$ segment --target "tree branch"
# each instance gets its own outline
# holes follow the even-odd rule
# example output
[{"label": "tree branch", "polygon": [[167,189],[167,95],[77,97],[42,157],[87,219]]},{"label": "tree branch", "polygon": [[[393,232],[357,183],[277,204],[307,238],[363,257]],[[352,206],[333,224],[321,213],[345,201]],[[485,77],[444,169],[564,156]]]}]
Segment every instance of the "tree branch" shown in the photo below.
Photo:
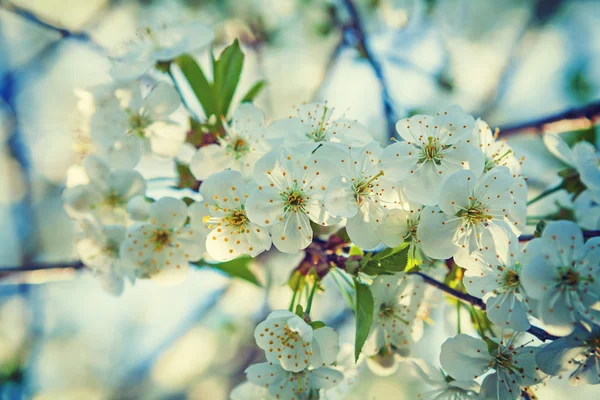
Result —
[{"label": "tree branch", "polygon": [[[583,236],[585,239],[590,238],[599,237],[600,235],[600,230],[582,230]],[[533,235],[522,235],[520,236],[519,237],[519,241],[522,242],[533,240],[536,237]]]},{"label": "tree branch", "polygon": [[552,123],[568,120],[572,120],[587,119],[593,121],[600,115],[600,102],[595,102],[585,106],[571,109],[555,114],[536,120],[528,121],[514,124],[510,124],[506,126],[500,127],[500,136],[508,136],[516,133],[520,133],[525,131],[542,132],[545,126]]},{"label": "tree branch", "polygon": [[350,21],[345,28],[345,33],[348,33],[351,37],[356,42],[356,46],[359,51],[369,63],[376,76],[381,86],[384,110],[388,126],[388,135],[390,139],[394,136],[397,117],[392,104],[392,100],[389,91],[387,81],[383,72],[383,69],[380,63],[373,54],[367,42],[366,36],[359,13],[353,1],[354,0],[343,0],[350,17]]},{"label": "tree branch", "polygon": [[[442,283],[421,272],[410,272],[408,273],[420,276],[426,283],[435,287],[458,300],[478,308],[482,310],[486,310],[486,305],[482,300],[474,296],[453,289]],[[553,340],[559,338],[538,327],[532,326],[526,331],[542,341]]]}]

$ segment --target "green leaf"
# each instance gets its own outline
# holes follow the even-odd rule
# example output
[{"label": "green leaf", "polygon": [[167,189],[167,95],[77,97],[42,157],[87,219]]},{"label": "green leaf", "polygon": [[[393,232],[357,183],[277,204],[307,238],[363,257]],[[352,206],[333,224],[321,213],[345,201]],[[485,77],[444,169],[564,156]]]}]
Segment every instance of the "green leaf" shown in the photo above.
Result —
[{"label": "green leaf", "polygon": [[325,327],[326,325],[324,322],[320,321],[311,321],[309,325],[315,330]]},{"label": "green leaf", "polygon": [[202,107],[207,118],[218,113],[218,103],[211,85],[200,67],[192,56],[185,54],[178,57],[174,62],[178,65]]},{"label": "green leaf", "polygon": [[296,292],[300,291],[304,288],[305,282],[306,284],[305,276],[298,271],[295,271],[290,278],[288,282],[288,286],[290,287],[292,291]]},{"label": "green leaf", "polygon": [[303,307],[299,304],[298,304],[295,311],[296,315],[297,315],[303,319],[304,319],[304,312]]},{"label": "green leaf", "polygon": [[383,252],[376,254],[364,264],[360,271],[366,274],[373,276],[383,274],[391,274],[405,270],[408,262],[408,254],[409,246],[403,245],[393,249],[387,249]]},{"label": "green leaf", "polygon": [[218,264],[203,264],[208,266],[219,270],[223,272],[233,278],[238,278],[246,281],[258,286],[261,286],[261,284],[253,273],[248,267],[253,258],[249,257],[240,257],[233,260],[226,262]]},{"label": "green leaf", "polygon": [[356,307],[355,311],[356,317],[355,353],[355,361],[357,361],[363,347],[369,335],[369,334],[373,320],[374,306],[374,302],[372,294],[368,285],[365,284],[357,280],[355,281],[356,291]]},{"label": "green leaf", "polygon": [[191,172],[188,165],[176,162],[176,170],[179,178],[178,181],[177,188],[183,189],[184,188],[189,188],[194,190],[198,190],[199,184]]},{"label": "green leaf", "polygon": [[214,91],[217,101],[219,116],[226,116],[239,81],[243,65],[244,55],[240,48],[239,41],[236,39],[232,44],[224,49],[217,60],[213,61],[214,77]]},{"label": "green leaf", "polygon": [[260,93],[262,89],[266,86],[267,82],[265,80],[261,80],[257,82],[248,90],[248,91],[241,101],[242,103],[251,102],[253,101],[256,96]]}]

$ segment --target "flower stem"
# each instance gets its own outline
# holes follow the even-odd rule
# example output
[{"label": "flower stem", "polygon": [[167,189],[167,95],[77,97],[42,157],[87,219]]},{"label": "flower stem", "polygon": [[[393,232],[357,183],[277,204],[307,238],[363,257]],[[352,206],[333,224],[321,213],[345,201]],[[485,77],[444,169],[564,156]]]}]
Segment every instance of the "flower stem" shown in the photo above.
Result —
[{"label": "flower stem", "polygon": [[307,315],[310,315],[311,307],[312,309],[312,304],[315,293],[318,286],[318,282],[316,280],[315,283],[314,283],[307,301],[307,305],[305,311]]},{"label": "flower stem", "polygon": [[561,184],[553,188],[547,190],[543,192],[542,193],[531,200],[530,199],[527,203],[528,206],[552,194],[564,188],[564,183],[561,183]]},{"label": "flower stem", "polygon": [[289,306],[289,310],[290,312],[294,312],[294,307],[298,291],[296,289],[293,293],[293,295]]}]

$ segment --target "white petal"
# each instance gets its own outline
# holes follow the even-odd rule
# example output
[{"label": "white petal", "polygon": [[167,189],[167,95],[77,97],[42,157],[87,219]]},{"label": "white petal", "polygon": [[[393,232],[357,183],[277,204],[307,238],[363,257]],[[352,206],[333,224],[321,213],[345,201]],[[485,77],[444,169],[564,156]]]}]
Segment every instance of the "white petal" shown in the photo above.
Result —
[{"label": "white petal", "polygon": [[419,143],[426,142],[429,133],[429,129],[427,126],[433,123],[433,117],[426,115],[415,115],[410,118],[406,118],[398,121],[396,125],[396,130],[403,139],[410,144],[413,143]]},{"label": "white petal", "polygon": [[456,219],[449,221],[446,215],[438,212],[436,208],[432,209],[426,209],[421,216],[421,220],[417,229],[417,234],[420,239],[423,252],[428,256],[434,259],[446,259],[452,257],[458,251],[459,247],[457,240],[456,233],[462,226],[462,219]]},{"label": "white petal", "polygon": [[466,170],[461,170],[456,172],[448,178],[443,187],[442,191],[444,195],[440,197],[439,205],[440,209],[445,213],[449,215],[454,215],[469,206],[471,197],[477,184],[477,179],[474,172]]},{"label": "white petal", "polygon": [[354,191],[352,188],[352,184],[348,178],[340,176],[341,177],[334,178],[329,184],[327,188],[327,193],[325,199],[325,207],[329,213],[336,216],[349,218],[354,216],[358,211],[358,207],[354,195]]},{"label": "white petal", "polygon": [[566,143],[558,134],[548,132],[544,134],[543,139],[544,143],[550,152],[562,161],[570,166],[575,166],[576,161],[573,154],[571,150]]},{"label": "white petal", "polygon": [[483,340],[472,337],[465,334],[460,334],[445,341],[441,348],[440,363],[449,375],[456,379],[463,380],[475,379],[485,373],[489,368],[489,364],[491,357],[488,352],[487,344]]},{"label": "white petal", "polygon": [[163,81],[162,81],[154,86],[143,102],[144,109],[146,110],[154,121],[166,119],[170,115],[175,112],[181,103],[179,95],[173,86]]},{"label": "white petal", "polygon": [[329,327],[324,327],[313,331],[313,356],[310,361],[313,367],[327,366],[335,362],[340,351],[339,334]]},{"label": "white petal", "polygon": [[255,189],[250,193],[246,203],[246,211],[250,221],[261,226],[269,226],[280,223],[280,218],[282,218],[284,214],[284,203],[277,191],[269,187],[264,187],[261,189]]},{"label": "white petal", "polygon": [[111,174],[109,165],[101,158],[93,154],[91,154],[85,158],[83,162],[83,166],[88,177],[90,181],[94,181],[99,183],[103,185],[109,181]]},{"label": "white petal", "polygon": [[153,224],[161,228],[171,229],[183,226],[187,218],[187,206],[183,201],[170,197],[164,197],[153,203],[150,209],[150,218]]},{"label": "white petal", "polygon": [[305,214],[298,212],[288,212],[283,221],[277,224],[272,227],[272,237],[273,243],[278,250],[285,253],[294,253],[307,247],[312,241],[313,232],[308,218]]},{"label": "white petal", "polygon": [[486,302],[487,315],[490,320],[491,321],[499,326],[509,328],[518,331],[526,331],[531,326],[527,318],[527,313],[524,307],[516,298],[514,293],[509,292],[507,293],[501,293],[496,296],[490,297]]},{"label": "white petal", "polygon": [[257,135],[264,134],[264,114],[262,110],[251,104],[240,104],[233,113],[231,126],[234,131],[242,133],[250,133],[253,135]]},{"label": "white petal", "polygon": [[382,154],[381,161],[381,168],[383,169],[386,179],[398,182],[404,180],[409,175],[411,170],[416,170],[419,157],[418,148],[406,142],[397,142],[385,148]]},{"label": "white petal", "polygon": [[348,219],[346,225],[347,232],[351,240],[359,247],[363,249],[372,249],[380,244],[380,240],[376,233],[377,228],[381,223],[383,219],[383,210],[378,206],[369,202],[365,202],[360,208],[358,213],[353,217]]},{"label": "white petal", "polygon": [[232,157],[228,155],[226,149],[217,144],[211,144],[201,147],[194,155],[189,166],[192,173],[197,180],[204,180],[213,174],[227,169],[232,166]]},{"label": "white petal", "polygon": [[138,221],[144,221],[148,219],[151,205],[152,204],[150,201],[146,201],[145,196],[141,195],[137,195],[139,196],[132,197],[127,204],[127,209],[129,213],[131,219]]},{"label": "white petal", "polygon": [[401,245],[410,233],[409,216],[405,210],[395,209],[387,212],[384,217],[383,221],[376,229],[377,235],[386,246],[393,248]]}]

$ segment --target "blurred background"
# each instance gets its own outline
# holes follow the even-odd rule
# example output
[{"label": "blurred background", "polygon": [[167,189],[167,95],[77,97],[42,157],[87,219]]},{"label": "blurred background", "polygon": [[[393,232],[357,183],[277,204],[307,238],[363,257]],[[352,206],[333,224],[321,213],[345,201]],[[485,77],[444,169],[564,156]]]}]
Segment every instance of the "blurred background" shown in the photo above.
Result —
[{"label": "blurred background", "polygon": [[[239,97],[259,78],[269,83],[256,101],[270,120],[291,115],[293,105],[320,99],[367,125],[380,143],[388,143],[396,119],[419,112],[434,112],[438,107],[456,104],[495,127],[508,127],[506,134],[518,154],[526,157],[524,171],[534,192],[556,182],[560,164],[545,151],[536,120],[577,107],[587,119],[542,127],[549,130],[597,135],[590,112],[599,113],[600,85],[600,2],[591,0],[262,0],[0,0],[0,399],[111,399],[116,398],[227,399],[231,388],[243,381],[245,367],[262,359],[253,339],[254,326],[272,309],[288,307],[290,293],[283,285],[302,255],[267,254],[254,267],[267,289],[229,279],[212,270],[194,270],[183,284],[169,287],[141,281],[117,298],[105,292],[91,273],[80,269],[74,250],[74,226],[62,209],[60,197],[71,165],[78,163],[84,134],[78,107],[77,90],[108,81],[109,51],[147,25],[201,20],[215,29],[215,52],[239,37],[246,56]],[[419,384],[400,369],[381,377],[364,368],[352,399],[415,399]],[[457,332],[441,295],[436,295],[426,313],[442,330],[425,326],[425,339],[412,354],[435,361],[444,338]],[[333,290],[316,299],[317,316],[340,331],[345,341],[352,337],[353,317]],[[540,399],[558,399],[570,395],[580,399],[600,399],[599,387],[572,388],[563,380],[555,380],[538,391]],[[531,210],[533,214],[571,205],[559,194]],[[150,185],[150,194],[168,189]],[[172,175],[172,162],[162,166]]]}]

